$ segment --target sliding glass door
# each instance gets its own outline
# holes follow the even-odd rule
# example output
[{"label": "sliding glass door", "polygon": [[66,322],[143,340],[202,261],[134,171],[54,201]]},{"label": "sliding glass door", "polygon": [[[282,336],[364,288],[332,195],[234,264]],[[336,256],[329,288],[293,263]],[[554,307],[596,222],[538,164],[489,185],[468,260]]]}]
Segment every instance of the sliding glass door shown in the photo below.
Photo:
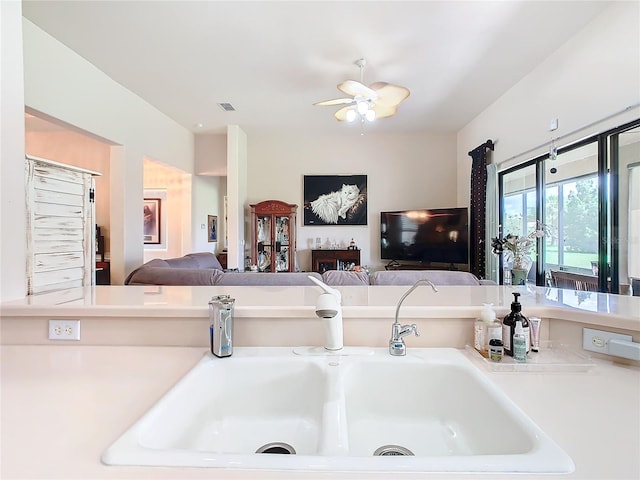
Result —
[{"label": "sliding glass door", "polygon": [[513,235],[524,236],[534,231],[538,222],[545,225],[546,234],[536,245],[535,263],[528,276],[528,282],[539,285],[554,285],[554,278],[573,279],[577,289],[627,294],[635,282],[635,295],[640,295],[640,220],[640,119],[632,122],[508,169],[499,174],[500,213],[500,236]]},{"label": "sliding glass door", "polygon": [[[523,237],[536,228],[537,201],[536,178],[536,165],[532,163],[512,171],[506,172],[501,176],[501,205],[500,236],[505,237],[509,235]],[[528,281],[535,283],[536,279],[536,268],[531,268],[528,273]],[[509,265],[503,265],[502,274],[509,277]]]},{"label": "sliding glass door", "polygon": [[623,129],[610,136],[611,163],[617,167],[618,175],[612,178],[612,191],[617,191],[618,195],[612,197],[612,203],[618,206],[612,220],[612,231],[613,239],[611,243],[612,255],[619,259],[611,273],[611,286],[612,290],[618,287],[621,294],[631,290],[634,295],[640,296],[640,125],[633,125],[629,128]]},{"label": "sliding glass door", "polygon": [[559,152],[556,159],[545,158],[544,163],[544,200],[542,220],[546,227],[547,233],[544,238],[543,265],[547,278],[551,277],[551,271],[560,270],[589,275],[596,275],[598,262],[599,216],[598,202],[600,186],[607,183],[598,181],[598,142],[591,142],[573,149]]}]

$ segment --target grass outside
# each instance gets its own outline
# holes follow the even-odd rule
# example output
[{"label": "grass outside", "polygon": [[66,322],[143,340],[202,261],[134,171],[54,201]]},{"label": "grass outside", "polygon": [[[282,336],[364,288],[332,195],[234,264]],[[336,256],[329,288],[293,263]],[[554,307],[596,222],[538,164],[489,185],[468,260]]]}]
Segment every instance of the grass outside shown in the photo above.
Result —
[{"label": "grass outside", "polygon": [[[562,265],[565,266],[591,270],[591,262],[599,260],[597,252],[591,253],[565,252],[564,255],[564,259]],[[557,246],[547,246],[545,262],[549,264],[559,264],[558,259],[558,251]]]}]

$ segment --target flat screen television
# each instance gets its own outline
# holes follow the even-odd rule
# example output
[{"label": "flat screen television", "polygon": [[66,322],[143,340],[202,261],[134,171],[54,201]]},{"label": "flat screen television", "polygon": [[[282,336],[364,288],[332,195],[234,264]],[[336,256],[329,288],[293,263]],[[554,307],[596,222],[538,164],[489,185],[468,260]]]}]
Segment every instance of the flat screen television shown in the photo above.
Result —
[{"label": "flat screen television", "polygon": [[444,209],[425,209],[385,212],[381,212],[380,230],[381,234],[381,258],[390,260],[429,263],[468,264],[469,257],[468,208],[446,208]]}]

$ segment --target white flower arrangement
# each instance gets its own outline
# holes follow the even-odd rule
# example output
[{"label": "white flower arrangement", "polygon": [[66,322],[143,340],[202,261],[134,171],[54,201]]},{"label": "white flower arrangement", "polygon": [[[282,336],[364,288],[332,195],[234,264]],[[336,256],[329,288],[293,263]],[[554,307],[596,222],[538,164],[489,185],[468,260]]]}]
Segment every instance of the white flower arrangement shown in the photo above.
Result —
[{"label": "white flower arrangement", "polygon": [[513,261],[513,269],[529,270],[533,262],[532,258],[535,254],[535,248],[538,238],[544,237],[546,232],[546,225],[537,222],[536,229],[531,232],[526,236],[522,237],[516,235],[508,234],[503,238],[497,237],[492,239],[492,250],[494,254],[498,254],[505,253],[505,259],[508,261]]}]

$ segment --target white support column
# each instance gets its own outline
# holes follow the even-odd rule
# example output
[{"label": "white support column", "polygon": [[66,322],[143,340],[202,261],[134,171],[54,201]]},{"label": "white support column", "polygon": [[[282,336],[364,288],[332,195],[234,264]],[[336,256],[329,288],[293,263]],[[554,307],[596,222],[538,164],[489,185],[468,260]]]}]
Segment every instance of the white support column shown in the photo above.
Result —
[{"label": "white support column", "polygon": [[0,144],[0,190],[3,194],[0,209],[0,302],[23,297],[26,292],[26,274],[25,261],[26,255],[25,220],[25,180],[24,169],[25,147],[24,96],[22,22],[21,1],[0,1],[0,47],[1,71],[0,106],[2,133],[2,140]]},{"label": "white support column", "polygon": [[[110,217],[111,239],[111,285],[122,285],[128,272],[141,265],[144,258],[143,227],[142,215],[143,209],[143,154],[120,146],[111,147],[111,194]],[[130,208],[134,204],[139,204],[139,208]]]},{"label": "white support column", "polygon": [[245,209],[247,202],[247,136],[237,125],[230,125],[227,129],[227,185],[228,227],[228,268],[244,269],[245,245],[245,232],[246,214]]}]

